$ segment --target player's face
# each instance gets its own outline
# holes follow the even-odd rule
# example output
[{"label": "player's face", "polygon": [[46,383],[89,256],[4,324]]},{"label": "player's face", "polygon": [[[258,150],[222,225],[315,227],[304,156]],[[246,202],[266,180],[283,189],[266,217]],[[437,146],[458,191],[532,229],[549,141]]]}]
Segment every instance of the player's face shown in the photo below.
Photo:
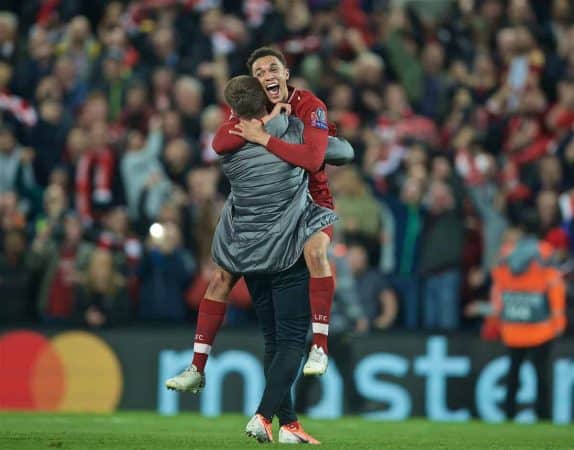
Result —
[{"label": "player's face", "polygon": [[269,101],[274,104],[286,101],[288,97],[287,81],[289,78],[289,71],[281,62],[277,57],[269,55],[256,59],[252,65],[252,75],[259,80],[265,91]]}]

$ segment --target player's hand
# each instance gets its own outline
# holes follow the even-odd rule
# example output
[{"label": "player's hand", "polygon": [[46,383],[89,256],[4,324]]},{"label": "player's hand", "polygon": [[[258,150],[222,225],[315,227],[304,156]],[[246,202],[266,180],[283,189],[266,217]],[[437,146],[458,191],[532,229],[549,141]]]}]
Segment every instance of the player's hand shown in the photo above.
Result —
[{"label": "player's hand", "polygon": [[270,136],[264,129],[261,121],[256,119],[246,120],[241,118],[240,122],[232,129],[228,131],[231,134],[236,135],[241,137],[247,141],[255,143],[266,146],[269,140]]},{"label": "player's hand", "polygon": [[291,105],[287,103],[276,103],[272,111],[261,119],[262,120],[264,124],[266,124],[272,119],[283,112],[284,113],[288,115],[292,114],[291,113]]},{"label": "player's hand", "polygon": [[291,107],[292,106],[288,103],[280,103],[282,102],[275,104],[274,109],[273,107],[273,111],[274,113],[276,109],[277,110],[277,114],[282,112],[288,115],[290,115],[292,110]]}]

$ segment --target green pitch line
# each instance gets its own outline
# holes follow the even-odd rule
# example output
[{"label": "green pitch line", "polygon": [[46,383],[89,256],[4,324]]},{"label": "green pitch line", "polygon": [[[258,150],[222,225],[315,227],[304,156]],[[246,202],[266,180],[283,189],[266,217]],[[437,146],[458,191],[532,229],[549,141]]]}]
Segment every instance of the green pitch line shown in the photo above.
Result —
[{"label": "green pitch line", "polygon": [[[233,449],[260,448],[260,444],[250,440],[242,433],[248,418],[236,415],[227,415],[219,418],[207,419],[194,414],[184,414],[174,417],[162,417],[153,413],[135,412],[122,412],[108,415],[79,414],[0,413],[0,449],[13,450],[51,450],[56,449],[73,450],[164,450]],[[482,450],[495,449],[574,449],[574,427],[545,424],[529,425],[507,424],[487,424],[476,422],[461,424],[432,423],[424,420],[414,420],[398,423],[369,421],[355,417],[332,421],[303,420],[306,430],[324,443],[323,448],[347,450],[380,449],[451,449],[455,450],[478,449]]]}]

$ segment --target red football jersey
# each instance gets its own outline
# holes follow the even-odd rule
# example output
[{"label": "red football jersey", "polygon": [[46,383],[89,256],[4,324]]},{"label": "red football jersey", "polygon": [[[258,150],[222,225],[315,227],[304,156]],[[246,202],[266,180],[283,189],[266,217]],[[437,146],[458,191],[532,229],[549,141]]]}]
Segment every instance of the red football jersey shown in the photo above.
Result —
[{"label": "red football jersey", "polygon": [[[334,209],[333,199],[329,189],[327,177],[324,168],[324,160],[328,142],[329,131],[334,129],[328,123],[325,104],[308,90],[296,89],[289,87],[289,97],[288,102],[292,108],[292,113],[302,121],[304,126],[303,135],[303,144],[297,144],[287,143],[275,137],[270,138],[267,149],[285,161],[309,171],[309,190],[314,201],[321,206]],[[236,150],[246,144],[243,139],[228,132],[238,121],[237,117],[232,117],[218,129],[213,142],[213,149],[220,154]]]}]

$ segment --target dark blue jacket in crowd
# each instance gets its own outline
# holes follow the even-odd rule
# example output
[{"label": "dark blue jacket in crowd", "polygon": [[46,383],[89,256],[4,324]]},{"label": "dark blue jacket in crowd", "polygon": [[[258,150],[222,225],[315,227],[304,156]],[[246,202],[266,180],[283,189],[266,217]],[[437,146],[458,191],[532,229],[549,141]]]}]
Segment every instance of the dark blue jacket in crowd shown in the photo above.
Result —
[{"label": "dark blue jacket in crowd", "polygon": [[141,263],[139,273],[141,282],[139,295],[138,314],[140,318],[148,320],[169,320],[182,321],[186,319],[187,313],[187,307],[185,299],[185,292],[196,267],[195,261],[187,251],[179,248],[170,254],[164,254],[157,250],[153,249],[144,254]]}]

